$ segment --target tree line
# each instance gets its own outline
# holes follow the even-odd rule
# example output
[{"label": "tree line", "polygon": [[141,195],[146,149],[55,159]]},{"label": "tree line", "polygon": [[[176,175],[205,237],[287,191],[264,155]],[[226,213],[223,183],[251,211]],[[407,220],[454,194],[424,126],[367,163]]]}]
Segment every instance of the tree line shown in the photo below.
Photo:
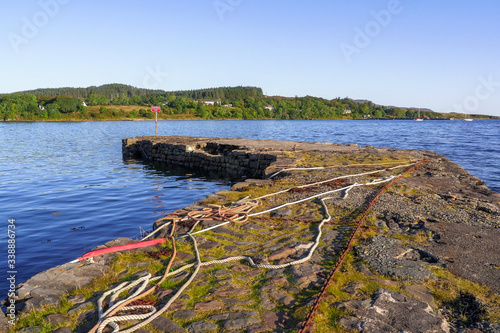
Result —
[{"label": "tree line", "polygon": [[72,88],[68,87],[62,88],[48,88],[23,91],[14,94],[31,94],[37,96],[56,96],[63,95],[85,100],[92,96],[99,96],[107,101],[100,100],[102,105],[107,103],[111,104],[122,103],[116,105],[139,105],[139,103],[149,103],[151,98],[159,97],[161,101],[170,96],[174,96],[188,98],[195,100],[204,99],[224,99],[234,100],[249,97],[263,97],[262,89],[257,87],[245,87],[241,86],[235,87],[224,87],[203,89],[174,91],[155,90],[135,87],[129,85],[119,84],[109,84],[100,86],[92,86],[85,88]]},{"label": "tree line", "polygon": [[[347,98],[337,98],[330,100],[310,96],[289,98],[264,96],[260,87],[227,87],[169,92],[136,88],[124,85],[112,84],[99,87],[78,88],[41,89],[28,92],[0,96],[0,120],[37,120],[94,119],[152,118],[150,106],[155,105],[161,106],[160,118],[167,118],[172,115],[185,115],[189,118],[214,119],[351,119],[376,118],[417,118],[417,110],[377,105],[369,101],[357,101]],[[420,111],[420,117],[439,118],[443,115],[430,111]],[[204,100],[217,100],[213,105],[208,105]]]},{"label": "tree line", "polygon": [[100,86],[92,86],[85,88],[75,88],[71,87],[55,88],[47,88],[23,91],[15,94],[31,94],[37,96],[55,96],[64,95],[77,98],[84,100],[93,94],[104,95],[107,100],[111,100],[115,97],[122,96],[144,96],[150,94],[161,94],[166,92],[162,90],[154,90],[134,87],[129,85],[119,84],[108,84]]},{"label": "tree line", "polygon": [[[316,97],[307,96],[303,97],[288,98],[278,97],[247,98],[235,101],[221,100],[221,105],[208,106],[200,103],[196,107],[195,115],[205,119],[221,119],[225,118],[244,119],[280,119],[287,120],[310,119],[346,119],[385,118],[415,118],[418,113],[416,110],[405,110],[400,108],[388,107],[377,105],[370,102],[356,102],[348,98],[338,98],[330,100]],[[443,117],[438,113],[430,111],[423,111],[420,116],[427,116],[431,118]],[[228,102],[231,107],[224,106]]]}]

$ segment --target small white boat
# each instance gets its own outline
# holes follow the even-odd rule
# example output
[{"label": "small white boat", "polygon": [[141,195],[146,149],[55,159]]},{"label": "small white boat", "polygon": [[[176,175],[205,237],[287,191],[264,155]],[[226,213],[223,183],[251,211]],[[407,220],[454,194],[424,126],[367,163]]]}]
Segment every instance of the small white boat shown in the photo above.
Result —
[{"label": "small white boat", "polygon": [[418,114],[417,118],[414,119],[414,121],[423,121],[422,117],[421,119],[420,116],[420,110],[418,110]]},{"label": "small white boat", "polygon": [[473,119],[469,118],[465,118],[462,120],[467,121],[473,121]]}]

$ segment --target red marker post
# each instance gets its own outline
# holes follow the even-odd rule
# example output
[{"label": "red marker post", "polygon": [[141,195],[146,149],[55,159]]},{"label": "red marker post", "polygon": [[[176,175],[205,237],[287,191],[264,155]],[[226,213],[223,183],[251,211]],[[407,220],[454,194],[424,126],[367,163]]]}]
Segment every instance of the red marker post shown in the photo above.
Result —
[{"label": "red marker post", "polygon": [[155,136],[157,136],[157,116],[158,112],[161,112],[161,107],[157,106],[152,106],[152,107],[151,111],[155,113]]}]

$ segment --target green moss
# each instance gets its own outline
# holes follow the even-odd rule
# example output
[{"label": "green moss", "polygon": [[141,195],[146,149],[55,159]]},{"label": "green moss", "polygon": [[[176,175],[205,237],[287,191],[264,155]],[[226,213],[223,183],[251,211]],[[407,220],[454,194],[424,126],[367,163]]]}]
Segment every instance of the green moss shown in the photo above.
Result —
[{"label": "green moss", "polygon": [[[59,314],[67,316],[67,312],[73,305],[67,301],[67,295],[64,295],[57,306],[42,306],[41,308],[35,309],[23,314],[19,317],[14,326],[11,326],[11,331],[14,332],[19,330],[25,327],[38,326],[40,327],[40,333],[47,333],[51,332],[59,327],[65,326],[65,324],[58,325],[54,325],[50,324],[46,317],[51,314]],[[74,318],[68,322],[70,324],[74,322],[76,318]]]},{"label": "green moss", "polygon": [[322,303],[318,309],[318,313],[314,317],[314,332],[323,333],[353,333],[358,331],[354,330],[348,330],[338,323],[338,320],[345,316],[353,315],[350,311],[344,310],[339,309],[335,307],[332,307],[325,303]]},{"label": "green moss", "polygon": [[349,153],[328,153],[328,154],[312,151],[298,151],[293,153],[289,152],[284,154],[289,158],[297,159],[297,165],[303,167],[316,167],[349,166],[383,166],[387,164],[393,165],[410,163],[413,159],[411,156],[403,154],[393,155],[364,154],[364,157]]},{"label": "green moss", "polygon": [[[399,183],[395,183],[388,189],[392,192],[390,193],[395,193],[402,194],[408,197],[413,197],[420,196],[428,194],[428,192],[425,192],[421,190],[403,185]],[[407,177],[412,177],[411,173],[404,176]]]},{"label": "green moss", "polygon": [[447,270],[436,266],[431,266],[430,269],[437,278],[426,282],[426,286],[432,290],[434,296],[438,306],[445,306],[448,304],[452,304],[460,295],[460,293],[470,293],[487,305],[488,311],[484,319],[494,322],[500,322],[500,296],[492,291],[489,287],[469,281],[453,274]]},{"label": "green moss", "polygon": [[42,309],[35,309],[31,311],[26,315],[21,316],[14,326],[11,326],[11,331],[13,332],[17,331],[22,328],[26,327],[39,326],[41,333],[47,333],[52,332],[52,329],[56,327],[52,325],[44,318],[48,315],[54,313],[54,309],[49,307],[45,308],[42,307]]},{"label": "green moss", "polygon": [[[356,267],[360,262],[352,252],[348,252],[340,269],[335,273],[334,282],[329,285],[324,301],[322,302],[314,319],[316,326],[316,331],[321,332],[337,332],[341,333],[350,332],[338,324],[338,320],[344,316],[351,314],[347,311],[338,309],[331,304],[345,301],[353,299],[363,299],[370,298],[379,288],[383,288],[399,292],[403,292],[403,284],[396,286],[391,286],[379,283],[372,277],[369,277],[358,271]],[[364,285],[358,291],[355,297],[343,290],[352,282],[360,282]],[[387,280],[387,277],[378,275],[375,278]]]}]

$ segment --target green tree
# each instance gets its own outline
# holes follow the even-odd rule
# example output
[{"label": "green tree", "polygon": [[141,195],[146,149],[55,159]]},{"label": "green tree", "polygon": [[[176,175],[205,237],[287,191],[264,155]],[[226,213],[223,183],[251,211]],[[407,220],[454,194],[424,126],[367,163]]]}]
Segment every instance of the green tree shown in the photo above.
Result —
[{"label": "green tree", "polygon": [[138,115],[138,111],[135,109],[133,109],[128,115],[129,118],[136,118]]},{"label": "green tree", "polygon": [[140,96],[135,95],[135,96],[130,97],[129,103],[131,104],[129,105],[143,105],[144,103],[144,101],[142,97]]},{"label": "green tree", "polygon": [[88,98],[86,99],[86,103],[89,105],[107,105],[108,103],[107,99],[106,99],[105,95],[97,94],[90,94]]},{"label": "green tree", "polygon": [[406,111],[400,108],[395,108],[394,107],[393,112],[394,117],[401,118],[405,117],[406,115]]},{"label": "green tree", "polygon": [[411,110],[407,110],[405,114],[406,117],[411,118],[416,118],[418,116],[418,112]]},{"label": "green tree", "polygon": [[59,106],[57,103],[53,103],[46,106],[46,107],[48,114],[48,118],[53,119],[57,119],[61,117],[61,113],[59,111]]},{"label": "green tree", "polygon": [[151,119],[152,117],[153,119],[153,115],[151,111],[150,110],[140,109],[139,112],[139,116]]},{"label": "green tree", "polygon": [[88,108],[82,104],[81,103],[78,107],[78,111],[82,114],[86,114],[88,110]]},{"label": "green tree", "polygon": [[68,113],[77,111],[79,107],[82,103],[79,99],[68,96],[57,96],[56,98],[56,102],[59,106],[59,111],[63,113]]},{"label": "green tree", "polygon": [[199,102],[197,106],[196,112],[195,115],[203,119],[210,119],[212,118],[212,114],[209,108],[201,102]]},{"label": "green tree", "polygon": [[385,117],[385,113],[383,113],[383,111],[379,109],[377,109],[373,114],[374,117],[377,118],[381,118]]},{"label": "green tree", "polygon": [[40,119],[46,119],[48,118],[48,114],[47,110],[43,110],[39,109],[36,112],[36,116]]},{"label": "green tree", "polygon": [[188,104],[185,99],[180,97],[176,97],[176,99],[171,102],[170,105],[171,107],[175,108],[176,112],[174,113],[179,114],[183,113],[186,108]]}]

